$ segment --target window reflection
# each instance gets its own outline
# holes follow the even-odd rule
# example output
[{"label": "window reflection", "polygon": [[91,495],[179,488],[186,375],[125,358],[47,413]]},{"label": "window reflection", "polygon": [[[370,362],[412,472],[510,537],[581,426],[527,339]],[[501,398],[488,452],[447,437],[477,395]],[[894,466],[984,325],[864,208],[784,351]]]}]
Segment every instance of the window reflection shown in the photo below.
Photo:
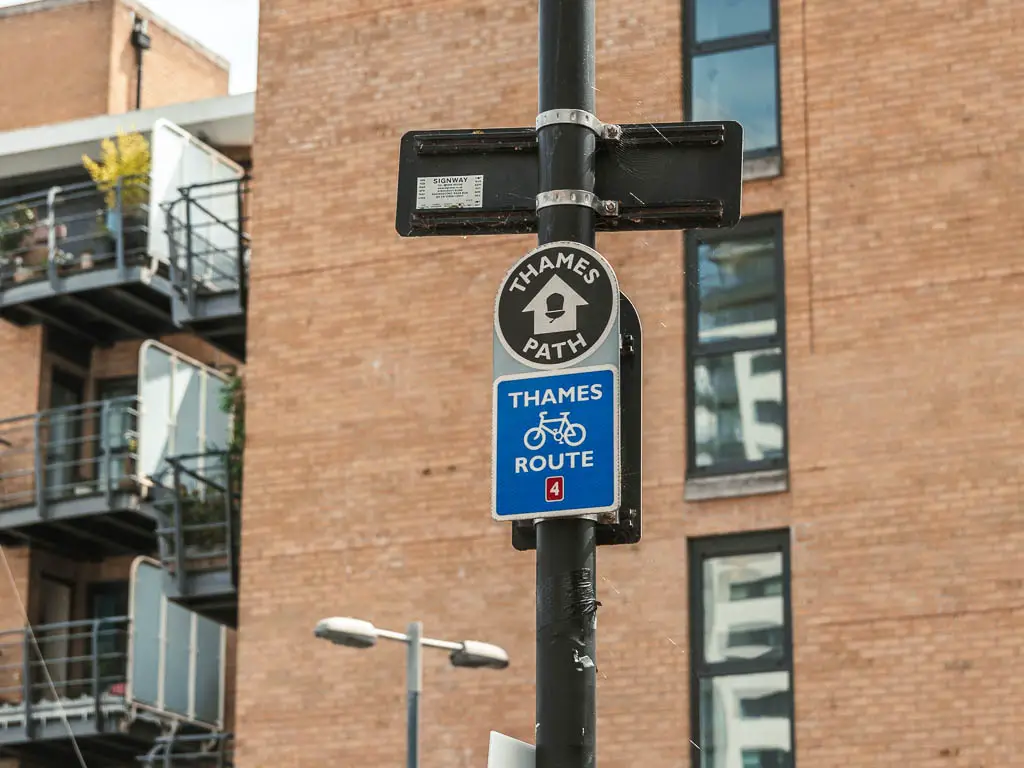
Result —
[{"label": "window reflection", "polygon": [[707,467],[726,462],[758,461],[783,457],[784,448],[784,426],[782,416],[783,380],[781,371],[757,362],[760,358],[781,356],[781,349],[776,348],[697,357],[694,361],[694,404],[695,462],[698,467]]},{"label": "window reflection", "polygon": [[698,246],[698,326],[699,342],[705,343],[734,338],[745,338],[774,335],[779,327],[776,316],[777,292],[775,241],[773,235],[766,235],[758,238],[702,243]]},{"label": "window reflection", "polygon": [[782,595],[782,577],[780,573],[776,575],[765,577],[760,577],[747,581],[738,581],[730,584],[729,590],[730,600],[735,601]]},{"label": "window reflection", "polygon": [[[781,657],[784,651],[784,597],[781,590],[782,556],[779,552],[711,558],[703,562],[704,660],[710,664],[729,660],[771,657]],[[751,595],[743,599],[736,599],[738,593]],[[768,586],[776,581],[781,587]]]},{"label": "window reflection", "polygon": [[788,672],[777,672],[721,676],[700,681],[701,767],[708,768],[788,768],[792,766],[790,677]]},{"label": "window reflection", "polygon": [[735,120],[743,126],[744,152],[775,148],[779,145],[775,44],[760,46],[697,56],[692,59],[691,119],[696,121],[719,120]]},{"label": "window reflection", "polygon": [[760,32],[771,31],[771,11],[770,0],[696,0],[695,5],[696,26],[696,42],[704,42]]},{"label": "window reflection", "polygon": [[771,693],[751,696],[740,700],[740,715],[745,719],[771,717],[788,717],[790,706],[790,698],[787,691],[778,691]]}]

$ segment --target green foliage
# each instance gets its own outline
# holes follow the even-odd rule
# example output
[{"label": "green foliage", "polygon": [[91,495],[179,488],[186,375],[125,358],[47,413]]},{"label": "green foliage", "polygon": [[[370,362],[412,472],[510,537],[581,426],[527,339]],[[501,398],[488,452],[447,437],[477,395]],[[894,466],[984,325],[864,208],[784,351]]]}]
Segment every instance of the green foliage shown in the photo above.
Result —
[{"label": "green foliage", "polygon": [[230,466],[232,485],[233,490],[237,493],[241,493],[242,483],[242,457],[245,441],[245,394],[244,381],[240,375],[235,374],[230,379],[226,387],[222,390],[220,406],[221,410],[232,417],[232,436],[228,447],[230,454]]},{"label": "green foliage", "polygon": [[140,132],[126,133],[119,130],[115,139],[104,139],[101,145],[101,160],[95,161],[83,154],[82,163],[101,192],[105,192],[105,199],[108,209],[116,208],[117,200],[116,191],[119,181],[121,185],[122,206],[127,209],[139,206],[148,200],[148,177],[151,167],[150,144]]},{"label": "green foliage", "polygon": [[[219,551],[224,549],[226,544],[226,510],[224,494],[206,487],[189,489],[181,485],[178,490],[182,513],[183,531],[183,542],[186,548],[195,548],[201,551]],[[216,527],[204,528],[196,530],[189,527],[203,524],[220,524]]]}]

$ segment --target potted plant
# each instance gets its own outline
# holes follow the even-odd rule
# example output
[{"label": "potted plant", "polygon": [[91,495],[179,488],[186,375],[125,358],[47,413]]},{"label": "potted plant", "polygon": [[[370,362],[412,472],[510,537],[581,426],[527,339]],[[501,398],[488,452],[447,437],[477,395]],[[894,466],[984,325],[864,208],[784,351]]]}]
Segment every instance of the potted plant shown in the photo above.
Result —
[{"label": "potted plant", "polygon": [[[145,235],[141,227],[142,209],[149,199],[148,178],[151,167],[151,156],[149,143],[141,133],[119,131],[114,139],[108,138],[101,143],[101,158],[97,162],[83,154],[82,163],[104,196],[106,208],[105,227],[113,238],[123,237],[125,250],[133,250],[145,245]],[[118,206],[118,189],[120,189],[120,206]]]},{"label": "potted plant", "polygon": [[[233,374],[222,391],[219,406],[222,412],[232,417],[232,425],[225,465],[211,464],[207,469],[210,479],[217,484],[201,482],[191,488],[183,484],[177,487],[176,496],[181,512],[181,541],[188,568],[195,571],[224,568],[237,549],[240,539],[237,501],[240,495],[242,472],[240,456],[245,437],[244,416],[244,384],[240,376]],[[164,512],[173,520],[173,503],[168,503]],[[230,515],[231,542],[228,541]],[[196,528],[203,524],[211,527]]]},{"label": "potted plant", "polygon": [[224,549],[226,528],[222,525],[215,527],[196,529],[192,526],[225,523],[225,499],[223,494],[210,488],[201,489],[197,487],[191,489],[181,486],[178,492],[182,509],[183,543],[188,554],[201,555]]},{"label": "potted plant", "polygon": [[19,204],[13,208],[7,216],[0,220],[0,266],[5,274],[9,271],[16,282],[23,281],[31,272],[25,269],[26,257],[32,249],[37,221],[37,216],[33,209],[23,204]]}]

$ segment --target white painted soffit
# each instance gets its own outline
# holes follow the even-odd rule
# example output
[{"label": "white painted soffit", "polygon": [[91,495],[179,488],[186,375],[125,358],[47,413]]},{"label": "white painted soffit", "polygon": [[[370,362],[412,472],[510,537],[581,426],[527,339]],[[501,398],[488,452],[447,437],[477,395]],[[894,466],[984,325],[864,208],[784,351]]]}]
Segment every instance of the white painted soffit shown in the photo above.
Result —
[{"label": "white painted soffit", "polygon": [[148,135],[157,119],[164,117],[210,144],[221,146],[251,146],[253,142],[255,93],[247,93],[176,104],[115,115],[106,115],[0,133],[0,179],[57,170],[81,165],[81,155],[98,156],[100,142],[105,138],[114,136],[119,129],[130,131],[136,130]]}]

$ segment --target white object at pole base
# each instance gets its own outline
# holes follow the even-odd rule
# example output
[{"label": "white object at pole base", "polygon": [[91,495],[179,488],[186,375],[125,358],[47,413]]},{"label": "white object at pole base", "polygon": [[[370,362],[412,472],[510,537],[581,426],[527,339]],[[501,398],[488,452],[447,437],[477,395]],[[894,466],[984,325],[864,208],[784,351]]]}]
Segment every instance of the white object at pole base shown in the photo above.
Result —
[{"label": "white object at pole base", "polygon": [[497,732],[491,731],[489,745],[487,768],[536,768],[536,750],[533,745],[520,741]]}]

